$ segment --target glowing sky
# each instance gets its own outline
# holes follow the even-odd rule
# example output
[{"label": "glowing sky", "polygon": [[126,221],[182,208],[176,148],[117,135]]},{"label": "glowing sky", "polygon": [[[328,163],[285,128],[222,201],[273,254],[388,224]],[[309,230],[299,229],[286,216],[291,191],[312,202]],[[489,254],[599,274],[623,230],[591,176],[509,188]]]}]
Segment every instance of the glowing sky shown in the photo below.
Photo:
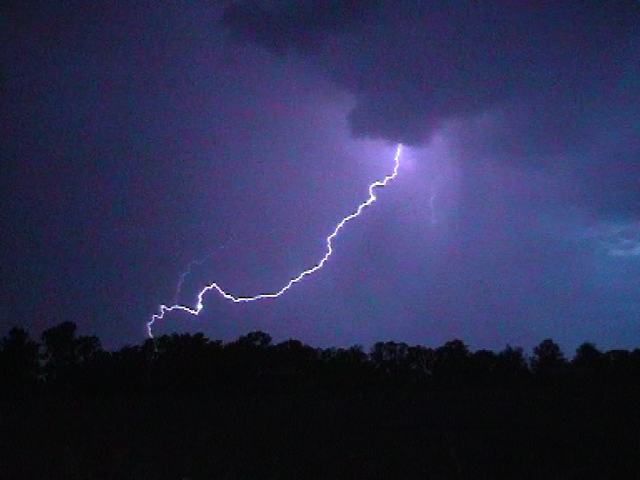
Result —
[{"label": "glowing sky", "polygon": [[501,348],[507,343],[528,347],[550,336],[569,349],[588,339],[603,347],[640,345],[640,6],[635,2],[512,2],[458,2],[455,7],[438,8],[414,2],[320,2],[298,2],[276,1],[260,11],[254,2],[236,2],[225,7],[206,2],[132,3],[114,7],[75,2],[10,2],[0,16],[2,212],[0,328],[24,324],[35,333],[63,320],[74,320],[83,332],[99,334],[109,347],[142,340],[149,315],[173,297],[180,274],[192,260],[210,255],[183,284],[181,301],[194,303],[199,288],[215,279],[232,292],[269,292],[317,260],[335,223],[366,197],[368,184],[387,173],[397,142],[407,143],[402,173],[368,213],[342,232],[330,263],[276,302],[237,305],[210,298],[201,317],[178,316],[165,320],[159,332],[202,330],[210,336],[228,339],[259,328],[279,339],[293,337],[319,345],[366,344],[383,338],[435,345],[458,336],[475,347]]},{"label": "glowing sky", "polygon": [[[211,256],[207,256],[190,262],[186,269],[181,273],[176,287],[175,304],[161,304],[158,313],[152,315],[150,320],[147,324],[148,336],[153,339],[153,328],[156,323],[163,320],[167,314],[176,313],[186,313],[198,317],[204,309],[205,296],[210,292],[218,293],[223,299],[237,303],[247,303],[265,300],[275,300],[286,294],[293,287],[315,273],[321,270],[330,259],[334,252],[334,243],[346,225],[360,217],[364,211],[376,202],[378,190],[386,186],[398,177],[401,162],[402,145],[398,143],[393,161],[393,168],[382,178],[374,181],[368,185],[368,196],[351,211],[338,221],[336,225],[325,239],[326,248],[322,256],[312,265],[303,269],[279,288],[252,294],[237,295],[227,291],[217,282],[211,282],[200,288],[196,296],[197,302],[192,306],[181,303],[179,299],[184,285],[196,266],[202,266],[204,262],[210,260]],[[434,198],[433,194],[430,199],[432,211]]]}]

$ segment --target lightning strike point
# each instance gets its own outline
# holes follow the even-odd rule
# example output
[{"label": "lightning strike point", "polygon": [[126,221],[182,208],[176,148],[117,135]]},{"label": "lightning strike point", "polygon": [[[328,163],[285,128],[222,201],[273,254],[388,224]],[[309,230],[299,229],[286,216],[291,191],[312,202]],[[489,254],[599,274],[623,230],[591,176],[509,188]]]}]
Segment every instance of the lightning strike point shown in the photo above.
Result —
[{"label": "lightning strike point", "polygon": [[[203,299],[204,295],[213,289],[225,299],[237,303],[245,303],[272,298],[276,298],[282,295],[294,285],[310,275],[321,269],[333,253],[333,241],[344,226],[350,221],[360,216],[363,210],[373,204],[377,199],[375,190],[386,185],[397,177],[400,164],[400,160],[403,146],[398,144],[394,157],[394,167],[392,173],[385,176],[382,180],[377,180],[368,186],[369,197],[357,207],[355,211],[342,219],[326,239],[326,250],[324,255],[316,264],[289,280],[281,289],[271,293],[262,293],[252,296],[236,296],[223,290],[217,283],[213,282],[201,289],[197,296],[197,302],[195,306],[191,307],[179,304],[169,306],[162,304],[159,308],[159,313],[153,315],[146,325],[149,338],[153,338],[152,326],[155,322],[163,319],[168,312],[180,311],[195,316],[199,315],[204,308]],[[180,287],[185,277],[184,273],[179,283]]]}]

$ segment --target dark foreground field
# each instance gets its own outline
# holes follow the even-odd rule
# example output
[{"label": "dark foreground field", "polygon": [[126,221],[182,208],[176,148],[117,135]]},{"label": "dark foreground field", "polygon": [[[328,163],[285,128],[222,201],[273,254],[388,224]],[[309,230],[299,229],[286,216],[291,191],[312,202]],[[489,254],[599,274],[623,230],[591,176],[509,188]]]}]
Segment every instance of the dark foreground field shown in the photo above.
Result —
[{"label": "dark foreground field", "polygon": [[[572,361],[567,361],[551,341],[540,345],[529,360],[518,350],[469,352],[462,342],[450,342],[436,349],[380,342],[366,355],[360,349],[316,350],[293,341],[272,345],[265,334],[253,334],[226,345],[198,336],[176,336],[113,353],[87,349],[90,337],[43,339],[37,363],[29,364],[27,351],[36,344],[5,337],[2,354],[5,386],[1,412],[0,478],[128,479],[385,478],[640,478],[640,423],[639,352],[614,351],[603,353],[584,345]],[[71,343],[55,354],[57,341]]]}]

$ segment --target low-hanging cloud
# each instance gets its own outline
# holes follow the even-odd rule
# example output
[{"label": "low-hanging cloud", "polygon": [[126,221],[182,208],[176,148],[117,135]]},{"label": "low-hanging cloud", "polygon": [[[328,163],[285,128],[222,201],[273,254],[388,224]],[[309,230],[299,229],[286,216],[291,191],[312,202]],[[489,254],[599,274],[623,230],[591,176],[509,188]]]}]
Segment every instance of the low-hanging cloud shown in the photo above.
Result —
[{"label": "low-hanging cloud", "polygon": [[[331,79],[354,95],[357,103],[348,117],[353,134],[416,145],[428,142],[436,131],[455,124],[461,159],[488,158],[558,170],[573,176],[582,190],[576,201],[600,214],[629,217],[640,215],[640,26],[640,4],[633,1],[597,2],[456,2],[452,4],[406,1],[395,2],[306,0],[298,2],[237,2],[226,8],[223,22],[234,35],[277,53],[300,55],[323,68]],[[474,130],[481,118],[489,118],[481,130]]]}]

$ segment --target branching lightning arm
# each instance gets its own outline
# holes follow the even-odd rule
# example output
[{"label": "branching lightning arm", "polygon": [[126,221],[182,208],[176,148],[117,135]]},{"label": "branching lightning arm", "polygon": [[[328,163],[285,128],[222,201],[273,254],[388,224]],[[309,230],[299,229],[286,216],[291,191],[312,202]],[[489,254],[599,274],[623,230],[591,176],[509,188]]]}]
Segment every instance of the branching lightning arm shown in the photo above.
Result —
[{"label": "branching lightning arm", "polygon": [[262,293],[252,296],[237,296],[227,292],[214,282],[207,285],[198,293],[196,306],[192,307],[176,304],[169,306],[160,304],[159,313],[155,314],[147,324],[148,337],[153,338],[152,327],[155,322],[164,318],[167,313],[181,311],[196,316],[200,314],[204,307],[203,298],[206,293],[212,290],[217,291],[222,297],[235,303],[251,302],[271,298],[276,298],[282,295],[294,285],[298,283],[308,276],[321,269],[333,253],[333,241],[345,225],[350,221],[361,215],[362,211],[377,200],[375,190],[386,185],[397,177],[400,164],[400,159],[402,151],[402,145],[398,144],[394,158],[394,167],[392,173],[387,175],[381,180],[376,181],[368,187],[369,197],[357,207],[355,211],[342,219],[326,239],[326,250],[324,256],[314,265],[288,281],[281,289],[271,293]]}]

